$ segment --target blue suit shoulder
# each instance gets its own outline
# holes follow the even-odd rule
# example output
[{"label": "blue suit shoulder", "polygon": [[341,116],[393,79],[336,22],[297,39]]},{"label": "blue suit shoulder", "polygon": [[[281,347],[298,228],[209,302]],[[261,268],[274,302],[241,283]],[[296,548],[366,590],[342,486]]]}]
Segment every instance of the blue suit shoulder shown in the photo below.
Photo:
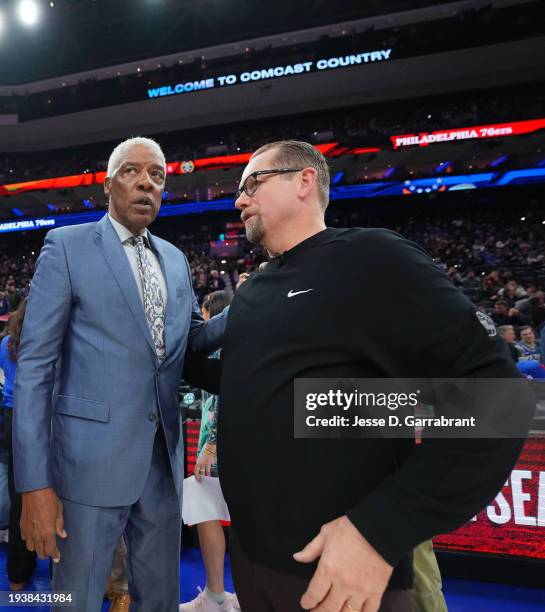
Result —
[{"label": "blue suit shoulder", "polygon": [[78,240],[93,234],[97,227],[97,222],[91,222],[82,224],[66,226],[52,229],[46,233],[46,237],[50,239],[59,239],[63,242],[65,239],[72,240]]}]

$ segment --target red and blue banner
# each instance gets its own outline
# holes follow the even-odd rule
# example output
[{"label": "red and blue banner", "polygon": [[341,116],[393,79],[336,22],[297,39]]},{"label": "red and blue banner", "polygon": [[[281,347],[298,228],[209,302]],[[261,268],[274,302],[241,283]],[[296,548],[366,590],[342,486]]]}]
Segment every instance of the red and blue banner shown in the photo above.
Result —
[{"label": "red and blue banner", "polygon": [[545,560],[545,434],[531,436],[526,442],[518,462],[502,490],[490,504],[471,521],[452,533],[435,537],[434,542],[436,549],[468,553],[483,553],[501,556],[516,557]]}]

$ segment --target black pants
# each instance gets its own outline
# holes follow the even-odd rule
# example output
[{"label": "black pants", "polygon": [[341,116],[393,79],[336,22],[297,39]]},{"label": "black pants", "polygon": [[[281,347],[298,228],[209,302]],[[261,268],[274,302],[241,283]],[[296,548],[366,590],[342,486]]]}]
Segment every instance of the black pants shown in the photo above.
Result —
[{"label": "black pants", "polygon": [[8,461],[8,485],[11,501],[11,506],[9,520],[9,537],[7,561],[7,570],[9,581],[15,583],[27,582],[32,576],[37,566],[36,556],[35,552],[28,551],[24,542],[21,537],[20,522],[22,506],[22,495],[15,492],[13,458],[13,454],[11,441],[12,419],[12,410],[5,410],[4,423],[4,440],[9,452]]},{"label": "black pants", "polygon": [[[242,612],[299,612],[303,610],[299,604],[300,599],[308,587],[308,580],[302,577],[284,574],[263,566],[258,565],[251,561],[241,547],[236,533],[231,529],[230,549],[232,574],[236,592]],[[380,612],[409,612],[413,610],[410,590],[390,590],[385,592],[381,603]]]}]

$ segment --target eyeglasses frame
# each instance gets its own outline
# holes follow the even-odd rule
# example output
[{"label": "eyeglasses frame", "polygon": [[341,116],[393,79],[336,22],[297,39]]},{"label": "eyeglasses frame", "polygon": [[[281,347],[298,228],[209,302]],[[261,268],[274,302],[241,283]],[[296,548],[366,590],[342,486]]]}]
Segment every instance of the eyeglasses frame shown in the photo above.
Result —
[{"label": "eyeglasses frame", "polygon": [[251,194],[247,189],[246,184],[249,178],[253,177],[255,181],[258,176],[272,174],[280,174],[293,173],[298,172],[304,170],[304,166],[299,168],[286,168],[263,170],[254,171],[246,177],[242,185],[236,192],[235,197],[236,201],[242,194],[243,191],[248,197],[252,197],[256,193],[260,183],[256,180],[256,187]]}]

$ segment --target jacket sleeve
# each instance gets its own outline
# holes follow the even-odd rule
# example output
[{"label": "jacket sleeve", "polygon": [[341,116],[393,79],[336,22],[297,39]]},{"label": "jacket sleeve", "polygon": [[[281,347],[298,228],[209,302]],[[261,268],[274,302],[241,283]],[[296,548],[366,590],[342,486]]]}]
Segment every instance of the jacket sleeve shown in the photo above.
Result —
[{"label": "jacket sleeve", "polygon": [[229,307],[227,307],[219,314],[205,322],[203,318],[195,295],[191,283],[191,274],[187,258],[183,257],[187,268],[188,282],[191,289],[192,302],[191,317],[189,335],[189,349],[209,354],[221,347],[226,326]]},{"label": "jacket sleeve", "polygon": [[35,273],[31,285],[18,354],[14,399],[13,444],[15,484],[18,493],[52,486],[50,459],[50,441],[52,400],[56,365],[60,358],[63,340],[70,319],[72,299],[72,292],[65,250],[59,233],[54,230],[47,235],[37,263]]},{"label": "jacket sleeve", "polygon": [[222,366],[220,359],[212,358],[207,357],[204,353],[196,353],[188,351],[185,357],[182,378],[191,385],[204,390],[213,395],[219,395]]},{"label": "jacket sleeve", "polygon": [[[471,439],[426,439],[404,456],[397,471],[347,513],[348,517],[385,560],[394,565],[418,544],[438,534],[452,531],[472,518],[497,494],[509,476],[524,443],[535,409],[535,398],[513,364],[504,345],[491,325],[486,325],[476,314],[476,308],[433,263],[427,254],[414,244],[387,230],[372,230],[357,252],[358,259],[376,267],[375,287],[391,306],[378,314],[380,335],[375,340],[390,347],[383,367],[390,377],[409,378],[474,378],[518,379],[505,387],[517,390],[497,398],[492,410],[475,410],[479,403],[465,409],[481,419],[485,413],[489,426],[501,429],[508,421],[510,437]],[[441,416],[444,406],[435,405],[436,416]]]}]

